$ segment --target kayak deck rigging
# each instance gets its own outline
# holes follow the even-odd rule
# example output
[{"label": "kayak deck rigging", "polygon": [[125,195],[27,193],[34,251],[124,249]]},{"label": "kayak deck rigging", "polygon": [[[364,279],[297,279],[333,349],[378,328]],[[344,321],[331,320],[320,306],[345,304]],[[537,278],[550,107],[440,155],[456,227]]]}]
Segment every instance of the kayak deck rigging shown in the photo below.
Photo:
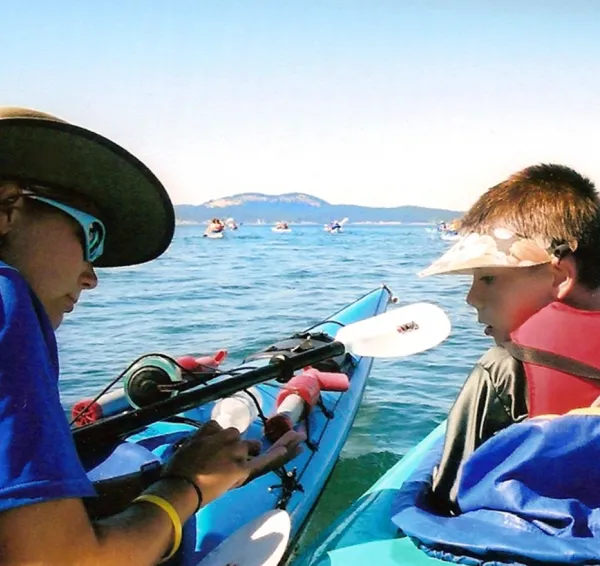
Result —
[{"label": "kayak deck rigging", "polygon": [[[146,407],[130,408],[75,430],[74,436],[90,478],[100,487],[123,477],[132,477],[141,489],[156,479],[163,462],[167,461],[179,442],[211,418],[211,413],[219,399],[241,390],[248,393],[257,415],[243,435],[247,439],[259,440],[265,449],[271,444],[264,436],[265,421],[277,411],[277,395],[298,370],[310,366],[320,371],[345,373],[349,378],[348,391],[321,391],[313,409],[302,416],[294,428],[307,434],[306,450],[285,466],[262,476],[208,504],[186,523],[179,564],[195,564],[242,525],[273,509],[286,509],[290,515],[292,540],[297,536],[314,505],[339,456],[357,412],[374,358],[345,353],[334,340],[338,329],[384,312],[394,298],[387,287],[383,286],[368,293],[323,321],[249,356],[238,367],[190,375],[182,373],[186,378],[171,385],[163,383],[159,391],[163,400]],[[104,514],[115,513],[115,508],[106,507]],[[261,395],[252,395],[251,386]]]}]

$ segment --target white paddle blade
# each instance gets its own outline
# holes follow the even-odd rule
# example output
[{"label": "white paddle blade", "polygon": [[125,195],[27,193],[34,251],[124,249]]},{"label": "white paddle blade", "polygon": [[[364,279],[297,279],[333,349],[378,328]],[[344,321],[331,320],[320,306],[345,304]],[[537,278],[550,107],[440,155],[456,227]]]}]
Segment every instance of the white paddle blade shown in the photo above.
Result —
[{"label": "white paddle blade", "polygon": [[428,303],[413,303],[341,328],[336,335],[335,340],[344,343],[347,351],[355,355],[386,358],[403,357],[428,350],[442,342],[450,334],[451,324],[445,312],[438,306]]},{"label": "white paddle blade", "polygon": [[225,566],[229,565],[242,566],[278,566],[285,552],[291,531],[291,519],[287,512],[280,510],[274,510],[265,513],[249,523],[243,526],[222,542],[198,563],[197,566]]}]

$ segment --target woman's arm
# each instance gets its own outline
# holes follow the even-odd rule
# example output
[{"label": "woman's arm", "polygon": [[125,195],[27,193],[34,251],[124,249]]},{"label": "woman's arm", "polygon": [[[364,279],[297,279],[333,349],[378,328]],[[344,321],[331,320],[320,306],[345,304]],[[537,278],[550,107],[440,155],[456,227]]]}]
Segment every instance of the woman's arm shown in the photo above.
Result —
[{"label": "woman's arm", "polygon": [[[164,510],[148,501],[130,504],[122,513],[96,522],[90,522],[81,499],[68,498],[19,507],[0,513],[0,566],[20,566],[32,564],[39,566],[93,566],[123,564],[130,566],[147,566],[158,563],[172,548],[174,531],[172,521]],[[157,496],[169,502],[183,523],[193,514],[198,505],[198,494],[192,483],[202,492],[202,503],[206,504],[232,488],[242,485],[250,475],[256,475],[286,462],[297,454],[304,435],[291,431],[267,452],[254,458],[249,458],[249,449],[253,448],[252,443],[241,440],[239,432],[235,429],[222,429],[215,421],[211,421],[189,438],[166,466],[165,476],[143,493]]]},{"label": "woman's arm", "polygon": [[[81,499],[62,499],[16,508],[0,514],[0,565],[5,566],[31,564],[52,566],[128,564],[132,566],[143,566],[155,564],[169,551],[173,542],[173,526],[168,516],[160,507],[147,503],[136,503],[129,506],[123,513],[96,523],[90,522]],[[166,480],[159,482],[146,492],[161,496],[173,506],[183,522],[194,512],[197,504],[197,495],[191,486],[187,486],[183,481]]]}]

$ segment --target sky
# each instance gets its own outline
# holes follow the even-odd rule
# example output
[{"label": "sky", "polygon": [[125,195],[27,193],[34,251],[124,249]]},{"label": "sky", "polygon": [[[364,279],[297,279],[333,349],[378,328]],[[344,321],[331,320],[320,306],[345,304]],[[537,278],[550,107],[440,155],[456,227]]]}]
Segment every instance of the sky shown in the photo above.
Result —
[{"label": "sky", "polygon": [[416,205],[465,211],[484,191],[521,168],[541,161],[567,164],[600,183],[600,1],[592,0],[217,0],[0,0],[2,31],[0,35],[0,104],[37,108],[100,133],[119,143],[145,162],[163,182],[175,204],[200,204],[208,200],[244,192],[281,193],[303,191],[334,203],[373,206]]}]

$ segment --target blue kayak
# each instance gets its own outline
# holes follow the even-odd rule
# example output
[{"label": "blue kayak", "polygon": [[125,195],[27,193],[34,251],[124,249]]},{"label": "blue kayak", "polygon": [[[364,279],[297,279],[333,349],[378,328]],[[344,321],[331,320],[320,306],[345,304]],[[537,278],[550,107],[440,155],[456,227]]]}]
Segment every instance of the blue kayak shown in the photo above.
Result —
[{"label": "blue kayak", "polygon": [[[305,431],[308,438],[303,452],[283,469],[265,475],[205,506],[185,525],[182,547],[172,564],[194,565],[239,528],[267,512],[276,509],[285,509],[291,517],[291,541],[297,536],[316,502],[338,458],[358,410],[374,359],[343,354],[311,365],[323,371],[345,373],[349,378],[349,388],[345,391],[322,391],[320,401],[308,415],[297,424],[296,429]],[[100,488],[122,478],[139,478],[142,485],[150,482],[179,441],[197,429],[197,425],[210,420],[217,400],[192,408],[173,417],[149,424],[122,439],[108,450],[87,450],[80,453],[89,476]],[[383,286],[365,295],[317,325],[292,336],[248,357],[240,367],[230,371],[232,375],[268,363],[276,355],[313,347],[332,341],[340,327],[385,312],[393,297],[388,288]],[[264,436],[264,418],[275,414],[277,397],[284,384],[272,379],[253,387],[254,396],[260,398],[260,411],[244,434],[244,438],[260,440],[267,449],[270,443]]]}]

